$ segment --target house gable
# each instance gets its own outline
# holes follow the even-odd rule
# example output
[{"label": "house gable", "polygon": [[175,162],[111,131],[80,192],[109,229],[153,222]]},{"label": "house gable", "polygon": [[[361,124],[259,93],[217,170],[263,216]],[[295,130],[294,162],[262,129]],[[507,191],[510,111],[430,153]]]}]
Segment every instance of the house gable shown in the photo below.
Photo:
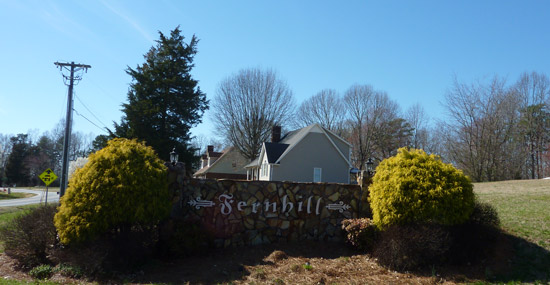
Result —
[{"label": "house gable", "polygon": [[322,173],[321,182],[330,182],[349,183],[349,165],[348,160],[343,157],[323,132],[309,132],[301,138],[300,142],[293,146],[286,154],[279,159],[280,164],[276,164],[273,170],[272,179],[276,181],[286,180],[300,182],[310,182],[314,181],[315,169],[321,169],[316,172]]},{"label": "house gable", "polygon": [[268,181],[269,181],[271,177],[270,172],[270,165],[269,160],[267,155],[263,155],[261,160],[259,160],[260,164],[259,172],[260,170],[259,176],[259,180]]},{"label": "house gable", "polygon": [[275,143],[266,142],[262,144],[262,148],[257,159],[245,166],[248,171],[248,178],[254,180],[290,181],[303,182],[311,182],[317,180],[324,182],[349,183],[349,170],[351,167],[350,159],[351,145],[341,138],[317,124],[314,124],[298,130],[293,131],[284,136],[279,142]]},{"label": "house gable", "polygon": [[[294,134],[288,141],[283,140],[284,143],[288,143],[290,145],[282,154],[276,162],[276,163],[280,163],[281,160],[292,151],[293,148],[300,144],[305,137],[310,133],[314,133],[323,134],[326,140],[328,140],[333,147],[336,152],[345,160],[349,167],[351,167],[351,163],[349,158],[349,154],[350,144],[348,143],[331,132],[328,132],[318,124],[314,124],[297,131],[298,133]],[[335,139],[337,139],[335,144]]]},{"label": "house gable", "polygon": [[210,171],[214,172],[225,173],[232,173],[247,174],[243,167],[246,163],[246,159],[241,155],[236,148],[233,147],[227,151],[210,166]]},{"label": "house gable", "polygon": [[202,168],[193,175],[199,177],[205,177],[212,176],[212,178],[223,178],[225,174],[227,177],[238,178],[246,178],[246,170],[243,168],[247,161],[238,151],[235,147],[229,147],[222,152],[215,154],[220,154],[215,161],[211,162],[210,166],[206,166]]}]

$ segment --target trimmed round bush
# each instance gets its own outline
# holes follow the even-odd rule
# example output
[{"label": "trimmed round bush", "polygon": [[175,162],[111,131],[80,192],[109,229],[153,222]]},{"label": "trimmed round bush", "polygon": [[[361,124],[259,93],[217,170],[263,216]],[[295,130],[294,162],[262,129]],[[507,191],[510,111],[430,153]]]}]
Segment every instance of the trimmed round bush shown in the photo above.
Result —
[{"label": "trimmed round bush", "polygon": [[381,230],[393,225],[430,223],[444,225],[452,225],[461,224],[467,221],[473,211],[475,198],[471,181],[462,172],[451,165],[443,163],[438,156],[426,154],[423,150],[401,148],[395,156],[382,161],[377,168],[373,181],[369,189],[370,193],[369,200],[373,214],[373,221]]},{"label": "trimmed round bush", "polygon": [[111,230],[119,231],[136,224],[143,225],[154,224],[168,216],[171,204],[171,195],[168,187],[166,167],[151,148],[135,140],[121,139],[112,139],[106,147],[90,155],[89,160],[83,168],[77,169],[70,181],[65,195],[61,198],[59,211],[55,216],[54,221],[61,242],[65,244],[86,241]]},{"label": "trimmed round bush", "polygon": [[498,213],[494,207],[491,204],[483,202],[477,201],[476,200],[473,211],[468,222],[472,224],[481,225],[489,227],[498,228],[500,227],[500,219]]}]

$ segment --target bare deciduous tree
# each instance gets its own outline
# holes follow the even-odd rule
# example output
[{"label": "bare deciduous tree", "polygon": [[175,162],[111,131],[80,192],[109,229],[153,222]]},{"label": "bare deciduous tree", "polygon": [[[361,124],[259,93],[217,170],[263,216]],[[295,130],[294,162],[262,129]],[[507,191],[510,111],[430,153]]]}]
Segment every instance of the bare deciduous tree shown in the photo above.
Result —
[{"label": "bare deciduous tree", "polygon": [[407,140],[409,135],[408,126],[404,120],[399,117],[399,107],[397,103],[391,100],[385,92],[376,91],[369,85],[354,85],[347,90],[344,97],[345,106],[348,112],[348,132],[346,136],[349,142],[353,145],[352,158],[354,166],[362,170],[368,158],[374,158],[379,161],[392,155],[399,147],[407,145]]},{"label": "bare deciduous tree", "polygon": [[344,101],[348,112],[349,120],[349,129],[348,140],[353,146],[352,155],[353,165],[362,170],[368,158],[372,156],[374,147],[373,132],[373,128],[368,127],[369,122],[375,121],[370,111],[376,92],[371,85],[352,85],[346,92],[344,96]]},{"label": "bare deciduous tree", "polygon": [[469,85],[460,83],[455,79],[453,87],[445,96],[445,103],[451,119],[446,122],[446,129],[449,133],[449,141],[446,145],[449,157],[452,161],[475,181],[493,181],[505,179],[511,179],[518,176],[518,168],[513,166],[521,165],[521,156],[517,155],[519,147],[515,139],[515,133],[519,115],[518,109],[519,103],[516,94],[505,87],[505,81],[495,76],[488,84],[478,83]]},{"label": "bare deciduous tree", "polygon": [[337,92],[332,89],[324,89],[308,99],[302,102],[297,111],[296,116],[296,126],[299,128],[307,126],[312,124],[317,123],[326,128],[339,135],[341,135],[343,130],[343,125],[346,113],[342,100]]},{"label": "bare deciduous tree", "polygon": [[374,129],[374,157],[378,160],[382,160],[396,154],[398,148],[410,145],[411,129],[410,125],[400,115],[400,107],[396,102],[390,99],[386,92],[378,92],[374,98],[372,109],[373,118],[375,118],[370,127]]},{"label": "bare deciduous tree", "polygon": [[428,127],[429,119],[423,107],[418,103],[413,105],[409,108],[405,114],[405,118],[409,124],[412,129],[412,132],[410,146],[417,149],[422,149],[426,151],[428,147]]},{"label": "bare deciduous tree", "polygon": [[544,74],[533,72],[521,74],[520,78],[513,88],[521,100],[521,118],[519,126],[519,131],[524,144],[526,148],[526,155],[528,158],[526,170],[526,176],[532,179],[542,178],[550,174],[545,170],[549,170],[550,162],[547,158],[550,151],[548,147],[550,143],[550,79]]},{"label": "bare deciduous tree", "polygon": [[294,110],[293,94],[287,84],[272,70],[264,70],[257,68],[244,69],[222,81],[218,86],[217,93],[212,106],[214,111],[215,125],[218,131],[222,133],[228,141],[236,147],[247,159],[252,160],[258,156],[263,142],[268,140],[272,126],[280,124],[289,120]]},{"label": "bare deciduous tree", "polygon": [[71,142],[69,148],[69,160],[72,161],[76,160],[79,157],[87,157],[92,146],[91,144],[94,138],[92,133],[86,135],[81,132],[73,132],[71,135]]},{"label": "bare deciduous tree", "polygon": [[[48,137],[52,143],[52,147],[47,149],[48,155],[52,160],[52,164],[51,168],[55,171],[61,171],[61,159],[63,151],[64,130],[65,120],[62,118],[50,132],[46,132],[42,135]],[[73,132],[71,135],[71,143],[69,147],[69,161],[73,161],[80,157],[87,157],[92,149],[93,134],[86,135],[80,132]]]},{"label": "bare deciduous tree", "polygon": [[220,151],[226,148],[226,143],[220,140],[214,138],[210,138],[202,134],[199,134],[191,139],[191,146],[195,149],[196,149],[195,155],[197,156],[201,156],[202,155],[207,151],[207,147],[210,145],[214,146],[215,151]]},{"label": "bare deciduous tree", "polygon": [[445,144],[448,140],[446,139],[448,132],[445,128],[446,124],[440,120],[435,121],[433,126],[429,127],[426,131],[420,134],[421,140],[426,140],[426,145],[423,146],[423,148],[427,153],[439,155],[446,163],[451,161],[447,159],[448,155],[446,149]]}]

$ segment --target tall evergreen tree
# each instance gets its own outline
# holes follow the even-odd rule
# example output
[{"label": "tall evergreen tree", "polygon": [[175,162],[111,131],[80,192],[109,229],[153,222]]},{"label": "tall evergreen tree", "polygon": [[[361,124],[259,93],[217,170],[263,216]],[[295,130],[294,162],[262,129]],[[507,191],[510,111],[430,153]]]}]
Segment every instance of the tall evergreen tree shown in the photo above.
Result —
[{"label": "tall evergreen tree", "polygon": [[115,124],[115,134],[120,137],[135,138],[145,141],[147,145],[151,146],[163,160],[168,160],[170,151],[175,147],[180,156],[180,160],[191,163],[195,158],[193,149],[190,145],[190,128],[201,122],[202,115],[208,108],[208,102],[205,95],[198,86],[198,81],[192,78],[191,71],[194,66],[193,61],[197,48],[198,39],[193,35],[189,43],[184,42],[184,37],[178,27],[171,32],[169,38],[159,31],[160,38],[144,57],[146,62],[134,69],[128,67],[127,72],[133,79],[128,92],[128,103],[123,104],[122,110],[124,114],[120,124]]},{"label": "tall evergreen tree", "polygon": [[107,135],[99,135],[97,136],[96,136],[92,143],[92,145],[91,152],[95,152],[107,146],[107,142],[112,138],[115,136]]},{"label": "tall evergreen tree", "polygon": [[26,158],[28,157],[30,149],[30,144],[28,141],[28,134],[17,134],[19,135],[10,138],[12,146],[12,150],[8,158],[6,166],[6,175],[8,184],[11,185],[16,184],[26,186],[29,182],[29,169],[26,163]]},{"label": "tall evergreen tree", "polygon": [[38,176],[39,175],[48,168],[55,169],[56,161],[54,154],[54,143],[47,135],[42,135],[36,143],[36,144],[29,146],[28,153],[26,158],[25,163],[28,168],[31,185],[43,185]]}]

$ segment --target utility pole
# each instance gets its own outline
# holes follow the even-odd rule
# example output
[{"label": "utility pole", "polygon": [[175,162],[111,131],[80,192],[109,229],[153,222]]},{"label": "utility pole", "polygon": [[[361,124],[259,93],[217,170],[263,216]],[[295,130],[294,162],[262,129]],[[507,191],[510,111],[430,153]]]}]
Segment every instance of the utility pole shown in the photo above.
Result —
[{"label": "utility pole", "polygon": [[[70,139],[72,124],[73,98],[73,86],[75,81],[81,80],[81,76],[75,76],[75,72],[81,71],[82,70],[87,71],[87,69],[92,67],[90,65],[70,63],[65,63],[55,62],[54,64],[59,67],[61,71],[65,70],[70,71],[70,76],[63,75],[64,80],[66,85],[68,85],[68,95],[67,108],[65,129],[63,151],[62,164],[62,168],[60,184],[60,197],[64,195],[68,182],[68,174],[69,154]],[[69,81],[69,84],[66,83]]]}]

